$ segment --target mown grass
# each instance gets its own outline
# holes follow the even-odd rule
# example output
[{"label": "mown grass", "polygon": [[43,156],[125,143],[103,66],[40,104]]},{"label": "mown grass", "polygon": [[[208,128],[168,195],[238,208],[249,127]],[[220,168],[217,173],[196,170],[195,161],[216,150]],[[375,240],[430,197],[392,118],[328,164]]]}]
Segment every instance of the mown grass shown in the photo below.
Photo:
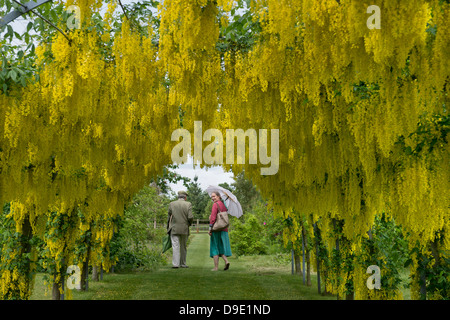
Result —
[{"label": "mown grass", "polygon": [[[102,281],[96,282],[89,281],[89,290],[85,292],[73,289],[72,296],[73,300],[292,300],[322,300],[337,299],[332,296],[322,296],[317,293],[316,277],[312,276],[312,286],[308,287],[302,284],[301,276],[291,274],[291,266],[288,259],[283,259],[276,255],[237,257],[233,256],[229,258],[231,266],[229,270],[223,271],[224,262],[220,261],[219,271],[212,272],[213,262],[209,255],[209,237],[205,234],[192,235],[188,253],[187,262],[190,267],[186,269],[172,269],[170,264],[151,272],[105,274]],[[32,299],[51,299],[50,291],[46,296],[42,275],[37,275]]]}]

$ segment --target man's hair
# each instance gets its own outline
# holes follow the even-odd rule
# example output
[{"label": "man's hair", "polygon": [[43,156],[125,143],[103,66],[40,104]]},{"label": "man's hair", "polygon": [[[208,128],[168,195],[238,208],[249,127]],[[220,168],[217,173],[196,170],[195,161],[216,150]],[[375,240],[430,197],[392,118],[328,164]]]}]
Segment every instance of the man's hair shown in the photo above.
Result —
[{"label": "man's hair", "polygon": [[178,195],[178,199],[185,199],[188,197],[185,195]]}]

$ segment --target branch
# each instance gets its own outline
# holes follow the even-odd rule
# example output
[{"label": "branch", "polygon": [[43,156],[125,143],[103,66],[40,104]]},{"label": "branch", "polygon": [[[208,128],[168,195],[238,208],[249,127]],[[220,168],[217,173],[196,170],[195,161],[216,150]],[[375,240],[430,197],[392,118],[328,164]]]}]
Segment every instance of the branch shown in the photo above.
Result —
[{"label": "branch", "polygon": [[121,0],[118,0],[118,2],[123,11],[125,16],[126,16],[127,20],[130,20],[124,7],[122,4]]},{"label": "branch", "polygon": [[121,0],[118,0],[118,2],[124,13],[124,14],[129,22],[131,23],[131,27],[133,27],[133,24],[137,28],[140,33],[142,31],[141,27],[138,22],[133,19],[134,20],[130,20],[130,19],[125,8],[122,4]]},{"label": "branch", "polygon": [[[56,26],[50,21],[38,13],[33,9],[30,10],[30,11],[52,26],[53,27],[58,31],[68,40],[69,44],[71,44],[71,41],[63,31]],[[26,9],[28,9],[25,5],[16,0],[12,0],[16,3],[20,5]]]}]

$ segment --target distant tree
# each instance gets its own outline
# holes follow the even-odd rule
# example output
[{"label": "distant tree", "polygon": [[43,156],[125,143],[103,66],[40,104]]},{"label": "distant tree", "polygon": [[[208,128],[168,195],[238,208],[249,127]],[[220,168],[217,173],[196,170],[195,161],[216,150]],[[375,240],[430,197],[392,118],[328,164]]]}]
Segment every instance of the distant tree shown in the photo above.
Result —
[{"label": "distant tree", "polygon": [[176,165],[168,165],[163,168],[163,172],[162,175],[158,176],[153,182],[156,184],[159,189],[160,193],[164,194],[165,195],[169,195],[171,191],[169,184],[171,183],[175,183],[175,184],[182,180],[183,184],[183,185],[187,187],[189,182],[190,182],[190,178],[184,177],[174,171],[173,170],[179,167]]},{"label": "distant tree", "polygon": [[205,208],[208,204],[209,200],[209,196],[207,192],[202,190],[198,181],[198,176],[195,176],[193,180],[189,183],[187,187],[187,191],[189,195],[187,200],[192,203],[192,208],[193,214],[195,219],[199,219],[203,217],[203,215]]},{"label": "distant tree", "polygon": [[236,181],[232,183],[233,189],[233,193],[237,198],[241,205],[242,209],[244,213],[250,211],[257,202],[262,200],[261,196],[256,188],[251,181],[245,178],[244,172],[242,172],[232,178]]},{"label": "distant tree", "polygon": [[202,219],[209,219],[210,213],[211,215],[212,207],[213,203],[212,200],[210,200],[205,207],[204,211],[203,212]]},{"label": "distant tree", "polygon": [[234,190],[234,186],[231,185],[226,182],[219,184],[219,186],[224,188],[230,191],[231,192],[235,191]]}]

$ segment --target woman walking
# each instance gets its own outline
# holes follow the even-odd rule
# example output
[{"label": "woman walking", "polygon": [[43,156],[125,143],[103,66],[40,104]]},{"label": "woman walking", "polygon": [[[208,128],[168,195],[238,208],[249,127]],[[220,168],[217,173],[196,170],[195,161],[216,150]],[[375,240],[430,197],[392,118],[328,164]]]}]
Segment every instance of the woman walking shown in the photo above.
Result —
[{"label": "woman walking", "polygon": [[228,227],[221,231],[213,231],[212,228],[217,218],[217,213],[227,211],[226,207],[222,201],[218,192],[211,192],[211,198],[213,202],[212,211],[210,217],[209,231],[210,239],[210,255],[214,260],[214,269],[211,271],[218,271],[219,257],[222,257],[225,263],[224,270],[228,270],[230,264],[227,258],[232,255],[231,250],[228,233]]}]

